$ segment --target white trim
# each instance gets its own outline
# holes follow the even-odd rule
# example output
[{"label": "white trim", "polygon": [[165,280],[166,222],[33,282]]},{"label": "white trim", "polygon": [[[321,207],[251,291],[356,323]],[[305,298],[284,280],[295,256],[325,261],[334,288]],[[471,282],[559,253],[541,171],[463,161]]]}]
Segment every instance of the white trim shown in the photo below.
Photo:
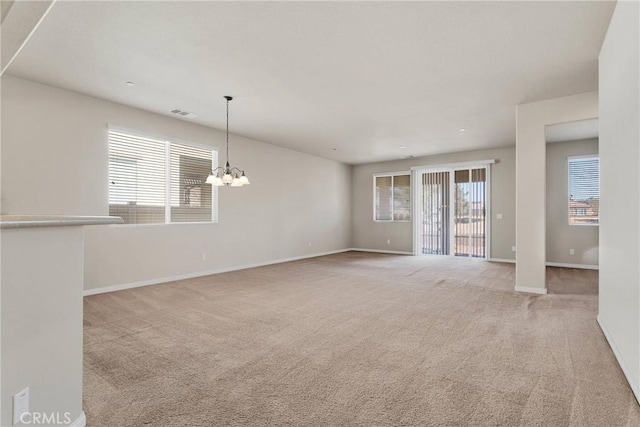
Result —
[{"label": "white trim", "polygon": [[360,252],[381,253],[387,254],[408,255],[413,255],[413,252],[409,251],[405,251],[383,250],[374,249],[356,248],[352,248],[349,250],[354,251]]},{"label": "white trim", "polygon": [[409,170],[404,170],[406,171],[388,172],[384,172],[374,173],[374,177],[394,176],[401,175],[410,175],[411,171]]},{"label": "white trim", "polygon": [[86,425],[86,416],[83,410],[80,415],[68,426],[71,427],[85,427]]},{"label": "white trim", "polygon": [[[171,179],[172,176],[171,171],[172,164],[171,151],[171,141],[164,141],[164,146],[165,182],[165,193],[164,197],[165,217],[165,224],[172,224],[171,217],[171,202],[172,204]],[[137,194],[138,177],[136,176],[136,192]],[[181,195],[179,195],[177,199],[181,199]],[[213,205],[212,207],[212,218],[213,216]],[[137,175],[137,166],[136,167],[136,174]],[[110,146],[108,150],[111,150]],[[214,202],[212,198],[212,204]],[[137,218],[137,212],[136,215]]]},{"label": "white trim", "polygon": [[412,167],[411,170],[428,171],[445,171],[449,169],[456,168],[468,168],[474,166],[485,166],[496,163],[496,159],[489,159],[485,160],[473,161],[456,163],[444,164],[428,165],[416,166]]},{"label": "white trim", "polygon": [[490,258],[486,260],[490,262],[507,263],[511,263],[515,264],[517,260],[513,259],[508,259],[494,258]]},{"label": "white trim", "polygon": [[[130,223],[124,224],[126,223],[116,224],[107,224],[106,227],[118,226],[114,228],[142,227],[154,227],[173,226],[171,227],[183,225],[189,226],[198,225],[218,225],[220,222],[209,222],[200,221],[196,222],[183,222],[161,223],[144,223],[140,224]],[[215,185],[214,188],[218,188]]]},{"label": "white trim", "polygon": [[92,289],[84,290],[82,296],[87,296],[146,286],[193,278],[252,268],[294,261],[346,252],[356,249],[347,248],[338,250],[324,252],[274,260],[216,269],[179,275],[164,277],[148,280],[127,283]]},{"label": "white trim", "polygon": [[421,173],[416,169],[412,169],[411,174],[411,180],[412,186],[411,190],[412,200],[412,254],[415,256],[421,255],[422,239],[421,226],[418,219],[420,216],[422,208],[421,203],[422,180]]},{"label": "white trim", "polygon": [[541,295],[547,294],[547,290],[546,288],[542,288],[526,287],[516,286],[514,291],[521,292],[539,294],[543,294]]},{"label": "white trim", "polygon": [[639,404],[640,402],[640,389],[631,376],[628,369],[621,356],[621,354],[615,342],[605,326],[599,314],[596,317],[597,322],[605,337],[616,358],[619,365],[624,374],[633,393]]},{"label": "white trim", "polygon": [[[448,218],[449,222],[448,237],[449,243],[449,257],[455,257],[456,239],[456,190],[455,176],[456,168],[451,168],[445,172],[447,172],[449,181],[449,192],[448,190],[449,198],[445,202],[449,206],[448,210],[449,214]],[[471,174],[469,174],[469,178],[471,178]],[[470,239],[466,242],[469,243]]]},{"label": "white trim", "polygon": [[486,179],[485,190],[485,210],[486,208],[485,217],[485,259],[489,259],[491,256],[491,233],[493,218],[492,219],[491,199],[491,169],[490,165],[486,165],[485,168]]},{"label": "white trim", "polygon": [[410,223],[413,221],[411,220],[375,220],[374,218],[374,223]]},{"label": "white trim", "polygon": [[551,267],[572,268],[576,269],[580,269],[599,270],[599,266],[597,265],[575,264],[564,263],[546,262],[545,265]]},{"label": "white trim", "polygon": [[581,155],[567,156],[567,161],[571,160],[590,159],[598,159],[599,161],[599,154],[595,153],[597,154],[589,154]]}]

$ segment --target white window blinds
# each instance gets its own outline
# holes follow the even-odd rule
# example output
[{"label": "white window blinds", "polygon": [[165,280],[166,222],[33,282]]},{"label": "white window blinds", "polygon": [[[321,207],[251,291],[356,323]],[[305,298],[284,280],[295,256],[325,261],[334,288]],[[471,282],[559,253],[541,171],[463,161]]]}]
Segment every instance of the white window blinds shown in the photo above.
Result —
[{"label": "white window blinds", "polygon": [[392,192],[393,187],[392,182],[392,176],[380,176],[375,178],[375,220],[380,221],[388,221],[392,220],[393,193]]},{"label": "white window blinds", "polygon": [[599,184],[600,178],[598,157],[577,157],[568,159],[569,207],[569,225],[599,225]]},{"label": "white window blinds", "polygon": [[149,224],[187,222],[215,222],[215,189],[210,185],[204,183],[216,160],[216,151],[164,140],[141,136],[110,129],[109,134],[109,214],[122,217],[125,224]]},{"label": "white window blinds", "polygon": [[411,205],[410,196],[411,192],[410,185],[410,174],[401,174],[399,175],[378,175],[374,177],[375,195],[374,220],[379,221],[410,221],[411,217]]},{"label": "white window blinds", "polygon": [[411,217],[411,209],[410,196],[411,192],[410,183],[410,175],[399,175],[393,177],[393,221],[410,221]]}]

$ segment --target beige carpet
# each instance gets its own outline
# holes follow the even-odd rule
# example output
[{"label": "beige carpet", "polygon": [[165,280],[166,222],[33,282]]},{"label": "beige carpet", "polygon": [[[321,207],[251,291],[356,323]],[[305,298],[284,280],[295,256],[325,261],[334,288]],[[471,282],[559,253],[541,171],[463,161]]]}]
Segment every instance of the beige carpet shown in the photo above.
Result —
[{"label": "beige carpet", "polygon": [[535,296],[513,292],[514,265],[451,258],[390,256],[354,252],[94,296],[85,297],[85,369],[84,406],[89,426],[350,426],[518,426],[640,426],[640,410],[596,322],[597,306],[597,271],[549,269],[549,287],[555,294]]}]

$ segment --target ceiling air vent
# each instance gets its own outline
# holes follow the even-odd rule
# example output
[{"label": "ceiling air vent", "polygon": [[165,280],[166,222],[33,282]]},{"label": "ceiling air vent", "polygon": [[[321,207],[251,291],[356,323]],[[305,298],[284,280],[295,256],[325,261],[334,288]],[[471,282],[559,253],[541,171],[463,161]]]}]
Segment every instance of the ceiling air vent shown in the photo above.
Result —
[{"label": "ceiling air vent", "polygon": [[185,111],[178,109],[174,109],[170,110],[171,113],[182,117],[189,118],[193,118],[197,117],[197,114]]}]

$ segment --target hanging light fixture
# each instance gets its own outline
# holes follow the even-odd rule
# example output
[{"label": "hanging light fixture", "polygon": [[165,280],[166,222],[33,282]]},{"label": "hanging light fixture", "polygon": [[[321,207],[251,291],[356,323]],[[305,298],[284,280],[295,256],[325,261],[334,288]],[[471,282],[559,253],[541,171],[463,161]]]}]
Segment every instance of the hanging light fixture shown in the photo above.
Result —
[{"label": "hanging light fixture", "polygon": [[250,183],[244,171],[236,167],[231,167],[229,161],[229,103],[233,98],[230,96],[223,96],[226,100],[226,109],[227,113],[226,118],[226,163],[224,167],[218,167],[210,172],[210,173],[205,182],[214,186],[225,186],[240,187],[244,185],[249,185]]}]

